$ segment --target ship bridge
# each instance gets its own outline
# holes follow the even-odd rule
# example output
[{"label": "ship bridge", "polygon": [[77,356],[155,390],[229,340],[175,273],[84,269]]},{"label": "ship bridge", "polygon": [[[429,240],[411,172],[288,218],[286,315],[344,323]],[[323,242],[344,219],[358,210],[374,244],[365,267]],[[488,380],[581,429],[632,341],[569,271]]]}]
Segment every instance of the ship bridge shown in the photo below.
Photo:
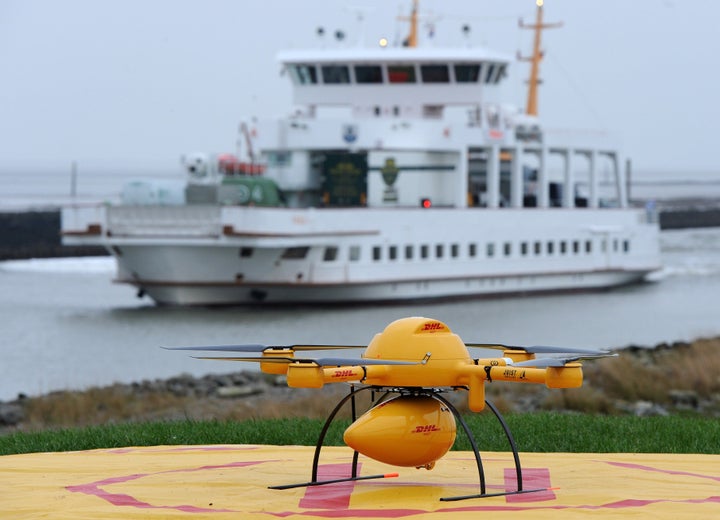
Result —
[{"label": "ship bridge", "polygon": [[319,106],[337,106],[352,107],[354,117],[399,117],[440,118],[445,106],[458,105],[479,105],[494,94],[507,76],[508,66],[512,59],[505,55],[482,47],[471,47],[463,49],[424,48],[326,49],[315,51],[288,51],[278,55],[278,60],[289,74],[293,84],[293,101],[298,105],[304,105],[312,111]]}]

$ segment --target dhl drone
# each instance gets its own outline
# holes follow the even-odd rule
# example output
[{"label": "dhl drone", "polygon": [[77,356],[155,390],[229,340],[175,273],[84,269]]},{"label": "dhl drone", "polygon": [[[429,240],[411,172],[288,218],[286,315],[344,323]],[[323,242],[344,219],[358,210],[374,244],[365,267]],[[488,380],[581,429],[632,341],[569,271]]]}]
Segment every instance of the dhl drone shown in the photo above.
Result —
[{"label": "dhl drone", "polygon": [[[467,435],[475,455],[480,483],[480,493],[440,499],[455,500],[541,491],[523,489],[521,467],[516,444],[502,416],[492,403],[485,399],[485,383],[496,381],[543,384],[551,388],[573,388],[582,386],[583,373],[579,361],[615,355],[607,351],[593,351],[542,346],[522,347],[464,342],[441,321],[420,317],[409,317],[392,322],[365,347],[340,345],[294,345],[282,346],[250,345],[179,347],[169,349],[233,353],[225,356],[197,356],[201,359],[258,362],[264,373],[286,375],[288,386],[298,388],[320,388],[328,383],[351,382],[351,389],[330,414],[316,444],[311,482],[271,487],[279,489],[397,476],[396,473],[365,476],[357,476],[358,454],[394,466],[432,469],[455,443],[457,419]],[[513,453],[517,476],[517,490],[487,494],[483,466],[474,436],[456,407],[441,394],[450,391],[467,391],[468,409],[478,413],[488,405],[502,426]],[[352,423],[344,433],[344,442],[354,450],[352,474],[349,478],[319,481],[317,477],[320,452],[328,429],[334,417],[348,400],[352,400]],[[295,357],[300,352],[356,349],[365,348],[360,358],[320,357]],[[355,396],[364,389],[380,395],[365,414],[356,419]],[[503,349],[503,357],[473,359],[468,348]]]}]

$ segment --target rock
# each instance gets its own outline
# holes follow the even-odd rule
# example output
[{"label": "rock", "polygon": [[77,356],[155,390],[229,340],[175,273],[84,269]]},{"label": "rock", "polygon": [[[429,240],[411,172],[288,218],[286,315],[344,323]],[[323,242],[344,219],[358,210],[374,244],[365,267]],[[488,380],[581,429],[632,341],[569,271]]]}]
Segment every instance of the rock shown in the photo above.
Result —
[{"label": "rock", "polygon": [[25,415],[23,407],[16,403],[8,403],[0,402],[0,425],[5,426],[13,426],[19,424],[24,419]]},{"label": "rock", "polygon": [[219,387],[217,390],[218,397],[231,398],[247,397],[264,393],[265,389],[258,385],[245,385],[241,386],[229,386]]},{"label": "rock", "polygon": [[668,411],[664,408],[658,404],[647,401],[636,401],[632,406],[632,410],[634,415],[638,417],[663,416],[669,415]]},{"label": "rock", "polygon": [[697,410],[699,406],[699,397],[697,393],[691,390],[679,390],[675,389],[669,391],[668,395],[674,406],[680,409],[688,409]]}]

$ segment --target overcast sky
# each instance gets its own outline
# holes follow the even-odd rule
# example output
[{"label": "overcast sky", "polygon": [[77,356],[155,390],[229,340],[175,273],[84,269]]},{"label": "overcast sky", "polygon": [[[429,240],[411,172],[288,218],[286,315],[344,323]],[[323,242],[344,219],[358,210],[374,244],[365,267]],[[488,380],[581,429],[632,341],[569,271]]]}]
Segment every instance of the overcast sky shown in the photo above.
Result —
[{"label": "overcast sky", "polygon": [[[281,76],[274,58],[279,49],[317,46],[316,27],[344,30],[353,45],[361,31],[354,12],[346,5],[367,7],[365,29],[367,43],[386,35],[393,42],[408,26],[396,20],[399,11],[407,12],[411,0],[265,0],[260,2],[239,0],[0,0],[0,170],[67,169],[74,159],[84,171],[117,167],[138,170],[176,170],[182,153],[197,151],[219,152],[235,150],[238,121],[245,116],[280,116],[291,110],[289,79]],[[716,152],[720,119],[720,0],[545,0],[545,21],[563,21],[564,27],[544,32],[545,57],[541,74],[540,115],[548,126],[607,130],[618,135],[637,173],[655,170],[720,171]],[[518,17],[534,20],[534,0],[421,0],[421,12],[432,15],[435,31],[433,45],[462,43],[461,25],[471,25],[469,43],[486,45],[512,55],[531,50],[531,32],[518,29]],[[508,100],[523,106],[528,65],[518,64],[512,67],[507,90]],[[420,36],[426,38],[425,23]]]}]

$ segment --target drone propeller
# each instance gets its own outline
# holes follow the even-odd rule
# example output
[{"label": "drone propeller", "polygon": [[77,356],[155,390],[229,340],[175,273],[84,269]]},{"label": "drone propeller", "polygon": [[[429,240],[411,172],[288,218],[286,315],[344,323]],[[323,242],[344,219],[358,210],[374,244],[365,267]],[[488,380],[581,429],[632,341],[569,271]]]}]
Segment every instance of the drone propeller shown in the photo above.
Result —
[{"label": "drone propeller", "polygon": [[245,344],[243,345],[229,345],[207,346],[177,347],[162,347],[167,350],[193,351],[239,352],[260,353],[267,351],[283,350],[300,351],[325,350],[356,349],[365,347],[366,346],[325,345],[274,345],[252,344]]},{"label": "drone propeller", "polygon": [[585,355],[602,357],[612,354],[606,350],[595,350],[547,346],[528,346],[528,347],[497,344],[466,343],[466,347],[477,348],[482,348],[500,350],[508,350],[521,351],[530,354],[581,354]]},{"label": "drone propeller", "polygon": [[563,367],[569,363],[585,360],[595,359],[605,357],[617,357],[619,354],[608,353],[602,354],[593,354],[576,356],[553,358],[542,358],[512,363],[512,367],[554,368],[559,367]]},{"label": "drone propeller", "polygon": [[289,364],[311,364],[324,367],[343,366],[384,365],[415,365],[421,363],[412,361],[387,360],[358,358],[334,358],[330,357],[313,359],[307,358],[279,357],[222,357],[192,356],[196,359],[249,362]]}]

